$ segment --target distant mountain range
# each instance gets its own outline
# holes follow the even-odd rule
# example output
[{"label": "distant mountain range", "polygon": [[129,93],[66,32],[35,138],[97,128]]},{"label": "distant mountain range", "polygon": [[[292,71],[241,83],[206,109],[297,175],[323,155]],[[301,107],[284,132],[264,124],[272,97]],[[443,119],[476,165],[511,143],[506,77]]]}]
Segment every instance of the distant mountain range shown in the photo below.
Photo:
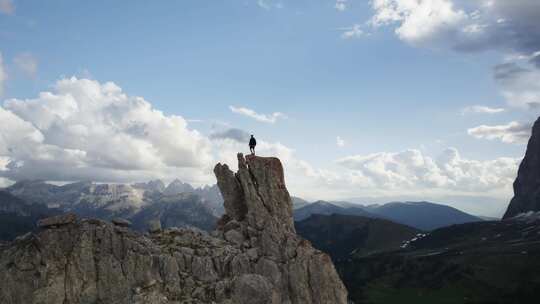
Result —
[{"label": "distant mountain range", "polygon": [[[175,180],[167,185],[159,179],[144,183],[124,184],[101,184],[90,182],[77,182],[60,186],[40,181],[21,181],[3,190],[19,200],[19,204],[32,209],[32,215],[65,212],[72,212],[85,217],[95,217],[107,220],[120,217],[133,221],[134,229],[145,230],[150,221],[159,220],[164,227],[176,226],[180,227],[191,226],[210,231],[224,211],[223,200],[216,185],[196,188],[179,180]],[[312,203],[297,197],[293,197],[294,215],[296,221],[302,221],[315,214],[326,215],[338,214],[390,220],[397,223],[423,230],[430,230],[450,225],[483,220],[447,206],[424,202],[410,203],[392,203],[381,205],[363,206],[346,202],[333,202],[319,201]],[[32,217],[25,217],[21,222],[28,222],[33,228]],[[10,232],[0,239],[9,239],[17,234]],[[8,212],[0,209],[0,215],[7,216]],[[30,231],[25,228],[16,231]],[[23,227],[30,227],[26,223]]]},{"label": "distant mountain range", "polygon": [[427,202],[394,202],[381,205],[375,205],[365,206],[344,202],[334,202],[318,201],[293,210],[296,222],[309,218],[313,214],[329,215],[333,214],[352,215],[386,219],[398,223],[424,230],[431,230],[446,226],[471,222],[483,221],[483,219],[466,213],[454,208],[444,205]]},{"label": "distant mountain range", "polygon": [[395,222],[418,228],[424,230],[431,230],[452,225],[483,221],[481,218],[471,215],[449,206],[427,202],[394,202],[378,206],[368,207],[369,212],[391,220]]},{"label": "distant mountain range", "polygon": [[223,214],[223,201],[217,185],[195,188],[178,180],[174,181],[167,186],[159,179],[145,183],[125,184],[101,184],[90,182],[78,182],[59,186],[40,181],[20,181],[4,190],[28,202],[42,204],[52,208],[59,207],[63,209],[75,209],[82,205],[89,205],[93,208],[104,208],[111,211],[136,211],[148,204],[153,202],[156,197],[169,196],[185,193],[192,193],[201,197],[217,216]]},{"label": "distant mountain range", "polygon": [[[134,229],[145,230],[150,221],[159,220],[163,227],[194,227],[206,230],[212,230],[217,220],[223,213],[223,201],[217,185],[200,188],[195,188],[178,180],[166,185],[160,179],[145,183],[127,184],[100,184],[89,182],[78,182],[59,186],[40,181],[21,181],[3,190],[4,196],[0,196],[0,207],[0,216],[9,216],[11,208],[6,206],[24,206],[24,210],[32,210],[33,217],[27,217],[21,223],[31,222],[33,226],[38,214],[46,215],[61,212],[72,212],[84,217],[91,217],[110,220],[118,216],[132,221]],[[10,239],[15,234],[10,232],[0,239]],[[18,229],[25,232],[32,229]],[[29,227],[26,223],[24,227]]]},{"label": "distant mountain range", "polygon": [[294,217],[295,221],[301,221],[306,219],[313,215],[330,215],[334,214],[349,215],[356,215],[370,217],[379,217],[375,215],[368,212],[362,207],[358,206],[350,207],[345,207],[337,205],[337,204],[324,201],[318,201],[306,205],[300,208],[294,210]]}]

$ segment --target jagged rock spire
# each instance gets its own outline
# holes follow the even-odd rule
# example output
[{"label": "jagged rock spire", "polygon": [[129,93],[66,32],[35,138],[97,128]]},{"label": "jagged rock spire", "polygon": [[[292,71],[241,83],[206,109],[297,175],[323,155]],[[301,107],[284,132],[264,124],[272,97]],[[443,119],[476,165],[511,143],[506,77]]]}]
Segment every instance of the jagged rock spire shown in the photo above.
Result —
[{"label": "jagged rock spire", "polygon": [[283,168],[279,159],[272,157],[261,157],[250,155],[244,158],[243,154],[238,153],[238,172],[235,174],[229,169],[227,165],[217,164],[214,170],[218,183],[223,195],[226,213],[226,217],[238,221],[243,221],[246,217],[250,226],[261,229],[267,226],[271,221],[281,225],[284,230],[291,232],[295,232],[293,219],[292,202],[285,185]]}]

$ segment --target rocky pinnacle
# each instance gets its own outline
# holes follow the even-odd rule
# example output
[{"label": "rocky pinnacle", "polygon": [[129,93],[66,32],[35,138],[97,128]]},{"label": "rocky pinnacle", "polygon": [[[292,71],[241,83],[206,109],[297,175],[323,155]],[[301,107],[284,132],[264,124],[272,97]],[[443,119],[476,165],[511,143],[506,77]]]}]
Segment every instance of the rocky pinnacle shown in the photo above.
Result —
[{"label": "rocky pinnacle", "polygon": [[91,219],[76,219],[69,215],[69,221],[62,218],[46,221],[39,233],[25,235],[0,250],[0,303],[13,304],[40,303],[45,304],[99,303],[142,304],[218,303],[231,304],[347,304],[347,293],[328,255],[313,248],[309,242],[295,235],[291,200],[285,185],[283,168],[279,159],[239,155],[237,172],[231,171],[227,165],[219,164],[214,169],[224,200],[226,213],[218,223],[218,228],[210,234],[201,231],[188,229],[167,229],[144,235],[132,231],[127,226]]}]

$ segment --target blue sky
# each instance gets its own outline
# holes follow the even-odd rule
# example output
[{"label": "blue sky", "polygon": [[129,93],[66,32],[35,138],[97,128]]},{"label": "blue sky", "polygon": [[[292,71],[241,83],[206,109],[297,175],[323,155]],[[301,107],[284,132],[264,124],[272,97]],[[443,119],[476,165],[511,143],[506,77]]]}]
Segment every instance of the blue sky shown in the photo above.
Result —
[{"label": "blue sky", "polygon": [[[502,186],[514,178],[519,160],[523,156],[529,127],[537,114],[536,99],[540,103],[540,88],[528,83],[540,77],[536,63],[540,46],[538,26],[533,26],[540,10],[536,1],[520,1],[514,5],[498,1],[422,0],[322,1],[169,1],[157,3],[148,1],[53,1],[0,0],[0,52],[2,56],[0,79],[4,115],[31,123],[41,135],[36,141],[67,151],[77,150],[90,158],[93,149],[55,139],[51,124],[39,125],[43,116],[23,105],[29,98],[42,105],[48,102],[38,97],[41,91],[63,96],[85,85],[76,81],[69,88],[59,89],[61,79],[89,79],[101,85],[111,81],[130,97],[141,96],[154,109],[162,111],[166,121],[176,114],[184,120],[189,139],[172,137],[176,149],[200,155],[209,162],[234,160],[234,152],[245,147],[224,136],[216,143],[219,134],[231,129],[253,134],[268,146],[261,146],[261,153],[278,154],[292,167],[289,179],[293,192],[309,198],[337,199],[363,197],[442,199],[450,195],[466,195],[460,207],[477,197],[487,195],[502,203],[511,196],[510,185]],[[103,176],[112,176],[110,181],[127,181],[157,177],[171,179],[175,174],[194,183],[211,182],[209,165],[178,165],[179,161],[166,161],[158,142],[151,141],[155,154],[148,159],[162,159],[163,170],[78,161],[77,166],[102,167],[113,171],[55,175],[44,169],[43,175],[49,174],[53,180],[86,178],[107,182]],[[24,168],[24,163],[51,168],[40,157],[0,150],[6,180],[45,177]],[[445,164],[436,160],[449,152],[448,148],[459,153],[460,173],[445,171]],[[268,117],[277,112],[284,114],[271,123],[232,111],[230,106],[248,109]],[[409,150],[413,151],[429,164],[411,165],[398,156]],[[501,212],[503,203],[492,206],[483,203],[482,207],[470,206],[470,210],[492,214]],[[71,130],[66,115],[57,114],[55,127]],[[500,158],[505,160],[491,177],[487,171]],[[5,123],[3,132],[14,133],[16,123]],[[60,171],[73,172],[73,164],[62,164]],[[200,151],[187,145],[196,139]],[[458,186],[477,182],[479,188]],[[41,108],[61,107],[56,102]],[[311,174],[301,173],[308,165]],[[438,176],[433,187],[432,173]],[[532,38],[521,42],[523,34]],[[460,181],[456,174],[468,177]]]}]

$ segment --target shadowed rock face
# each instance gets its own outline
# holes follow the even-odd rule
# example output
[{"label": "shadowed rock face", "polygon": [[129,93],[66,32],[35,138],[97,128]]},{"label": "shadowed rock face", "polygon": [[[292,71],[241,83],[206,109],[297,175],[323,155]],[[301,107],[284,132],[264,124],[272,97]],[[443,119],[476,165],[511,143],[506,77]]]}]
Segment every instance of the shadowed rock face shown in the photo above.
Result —
[{"label": "shadowed rock face", "polygon": [[524,212],[533,211],[540,211],[540,117],[533,126],[532,134],[528,144],[526,154],[520,166],[517,178],[514,183],[514,191],[515,195],[510,204],[503,218],[510,218]]},{"label": "shadowed rock face", "polygon": [[330,258],[296,235],[293,224],[291,200],[285,186],[281,163],[277,158],[246,157],[239,155],[239,170],[235,174],[225,165],[218,164],[214,170],[225,201],[226,213],[220,221],[219,226],[211,235],[201,231],[186,229],[169,229],[149,235],[138,234],[123,226],[97,220],[57,221],[37,234],[24,236],[0,251],[0,298],[2,303],[51,303],[130,303],[171,304],[190,303],[271,304],[294,303],[346,304],[347,293],[335,270]]}]

